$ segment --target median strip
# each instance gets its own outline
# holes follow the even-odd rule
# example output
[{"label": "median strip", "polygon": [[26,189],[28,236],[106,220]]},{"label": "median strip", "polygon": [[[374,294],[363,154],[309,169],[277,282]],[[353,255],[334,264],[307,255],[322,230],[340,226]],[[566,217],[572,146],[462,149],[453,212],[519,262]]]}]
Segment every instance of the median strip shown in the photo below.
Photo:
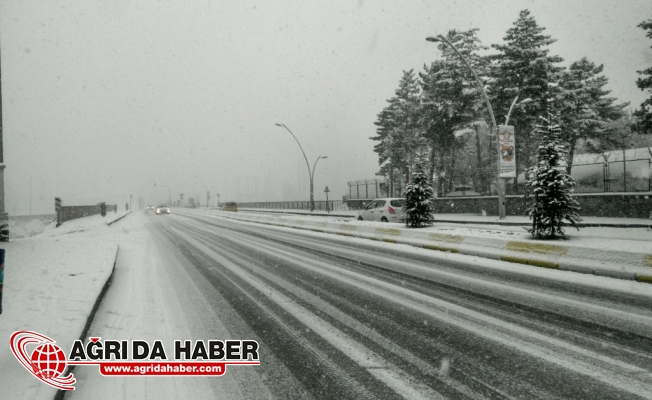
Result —
[{"label": "median strip", "polygon": [[[641,267],[652,267],[652,254],[638,255],[632,252],[623,252],[616,254],[612,251],[560,245],[556,244],[508,240],[498,238],[479,236],[471,236],[395,228],[377,227],[365,225],[342,224],[336,222],[295,220],[284,218],[270,218],[263,224],[288,227],[322,233],[333,233],[340,236],[365,238],[374,241],[404,244],[425,249],[480,257],[536,267],[602,276],[620,279],[633,280],[652,284],[652,274],[638,273]],[[623,261],[608,267],[606,262],[621,256]],[[238,216],[235,219],[251,222],[257,222],[252,218]],[[318,229],[330,225],[331,229]],[[512,253],[522,253],[522,257]],[[599,268],[600,264],[607,269]]]}]

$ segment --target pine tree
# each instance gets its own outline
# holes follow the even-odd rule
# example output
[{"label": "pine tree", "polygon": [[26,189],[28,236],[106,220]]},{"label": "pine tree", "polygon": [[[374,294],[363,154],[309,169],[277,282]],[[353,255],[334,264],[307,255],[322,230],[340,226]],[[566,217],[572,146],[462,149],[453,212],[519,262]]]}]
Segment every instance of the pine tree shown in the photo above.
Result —
[{"label": "pine tree", "polygon": [[[441,176],[447,169],[446,162],[447,158],[454,153],[455,141],[454,133],[455,115],[448,112],[450,101],[439,83],[441,74],[446,67],[443,60],[434,61],[430,66],[424,66],[424,72],[420,73],[420,82],[422,90],[422,117],[421,122],[424,131],[423,135],[430,150],[430,160],[429,177],[434,176],[437,169]],[[443,184],[443,179],[439,179],[437,189],[440,193],[444,191]]]},{"label": "pine tree", "polygon": [[506,115],[515,97],[532,100],[522,107],[515,109],[510,117],[511,125],[515,126],[517,173],[530,167],[540,139],[533,135],[537,117],[546,115],[551,89],[557,84],[559,72],[563,69],[558,64],[563,61],[562,57],[549,55],[548,46],[556,41],[549,36],[543,34],[545,28],[539,26],[529,10],[523,10],[504,38],[505,44],[493,45],[500,53],[490,57],[493,61],[492,103],[497,120]]},{"label": "pine tree", "polygon": [[[639,109],[634,112],[634,114],[639,120],[633,129],[641,133],[652,134],[652,95],[642,103]],[[636,71],[641,75],[647,75],[647,77],[638,79],[636,83],[639,88],[643,91],[647,89],[648,92],[652,94],[652,66],[642,71]],[[639,27],[647,31],[646,36],[652,39],[652,19],[639,23],[638,27]]]},{"label": "pine tree", "polygon": [[[440,172],[447,172],[448,176],[458,175],[461,170],[464,174],[476,170],[469,175],[474,176],[479,191],[483,191],[489,184],[482,179],[486,175],[480,172],[486,165],[481,149],[477,145],[475,150],[469,148],[470,137],[476,136],[476,144],[481,142],[479,135],[481,129],[487,126],[485,119],[488,115],[481,91],[472,73],[464,62],[447,43],[440,42],[438,46],[443,58],[432,63],[429,67],[425,66],[423,72],[419,74],[422,91],[422,124],[426,141],[430,149],[430,176],[433,175],[438,160]],[[477,36],[478,28],[465,31],[450,30],[446,37],[471,65],[474,70],[481,79],[486,79],[488,72],[488,59],[478,54],[481,50],[485,50]],[[460,153],[475,154],[475,165],[460,166]],[[449,180],[449,190],[452,190],[453,181]],[[449,161],[447,166],[445,159]],[[467,161],[471,161],[469,156]]]},{"label": "pine tree", "polygon": [[388,100],[388,104],[379,115],[375,125],[377,126],[376,135],[370,139],[380,142],[373,149],[379,156],[380,174],[390,178],[390,186],[396,180],[400,182],[401,173],[412,166],[414,156],[421,143],[421,131],[419,123],[420,117],[420,89],[413,70],[404,71],[394,96]]},{"label": "pine tree", "polygon": [[537,238],[553,239],[566,236],[563,229],[566,221],[577,228],[576,224],[581,221],[578,212],[580,208],[578,204],[571,194],[575,185],[574,179],[566,171],[565,164],[567,160],[568,152],[565,146],[561,144],[559,125],[554,122],[553,116],[549,114],[548,119],[541,118],[546,125],[537,125],[536,129],[537,133],[543,136],[543,143],[538,149],[538,164],[527,171],[527,178],[526,186],[533,189],[534,203],[527,211],[533,226],[527,231]]},{"label": "pine tree", "polygon": [[405,200],[405,204],[403,209],[406,213],[406,225],[414,227],[420,227],[426,225],[431,225],[434,220],[431,207],[431,199],[434,195],[434,191],[429,181],[425,167],[426,161],[420,154],[416,154],[414,170],[411,175],[411,180],[403,193]]},{"label": "pine tree", "polygon": [[611,92],[603,88],[608,84],[608,79],[603,75],[599,75],[604,70],[602,65],[597,66],[583,57],[580,61],[572,63],[568,70],[564,71],[561,75],[561,79],[554,106],[560,114],[561,140],[567,144],[569,153],[566,171],[571,172],[573,158],[578,140],[597,139],[605,139],[611,131],[608,122],[617,120],[624,116],[623,109],[630,103],[613,104],[616,98],[606,96]]}]

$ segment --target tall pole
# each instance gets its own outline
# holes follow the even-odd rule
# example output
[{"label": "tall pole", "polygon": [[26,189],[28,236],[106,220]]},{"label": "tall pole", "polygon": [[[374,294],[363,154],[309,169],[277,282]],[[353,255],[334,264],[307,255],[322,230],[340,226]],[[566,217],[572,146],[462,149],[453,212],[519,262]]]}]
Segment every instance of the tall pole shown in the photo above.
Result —
[{"label": "tall pole", "polygon": [[309,179],[310,179],[310,210],[314,212],[314,204],[313,185],[313,181],[312,174],[308,160],[306,155],[300,143],[296,137],[290,129],[284,124],[277,123],[274,125],[285,128],[292,136],[295,140],[299,146],[304,157],[307,166]]},{"label": "tall pole", "polygon": [[32,177],[30,177],[29,193],[30,201],[29,200],[30,208],[30,215],[32,215]]},{"label": "tall pole", "polygon": [[[0,164],[4,164],[3,155],[3,132],[2,111],[2,86],[1,81],[2,83],[1,75],[2,77],[1,71],[0,73]],[[4,193],[2,195],[4,198]],[[5,210],[0,210],[0,211],[4,211]]]},{"label": "tall pole", "polygon": [[498,130],[492,107],[481,80],[479,78],[467,59],[463,56],[451,42],[442,35],[440,34],[435,37],[427,37],[426,40],[432,42],[436,42],[441,41],[447,44],[458,56],[462,60],[472,73],[480,89],[491,118],[492,126],[492,136],[496,138],[496,141],[498,153],[496,175],[496,182],[498,187],[499,201],[498,209],[499,211],[499,218],[504,219],[506,214],[505,207],[505,195],[504,182],[500,177],[500,150],[498,138]]},{"label": "tall pole", "polygon": [[314,176],[315,170],[317,163],[320,159],[324,159],[328,157],[329,156],[323,156],[319,155],[314,164],[313,167],[310,179],[310,189],[311,199],[310,197],[311,205],[311,211],[315,210],[314,209],[314,200],[313,196],[314,192]]},{"label": "tall pole", "polygon": [[3,138],[2,97],[1,71],[0,73],[0,242],[5,242],[9,241],[8,219],[8,215],[5,211],[5,200],[4,177],[4,171],[6,166],[4,164]]}]

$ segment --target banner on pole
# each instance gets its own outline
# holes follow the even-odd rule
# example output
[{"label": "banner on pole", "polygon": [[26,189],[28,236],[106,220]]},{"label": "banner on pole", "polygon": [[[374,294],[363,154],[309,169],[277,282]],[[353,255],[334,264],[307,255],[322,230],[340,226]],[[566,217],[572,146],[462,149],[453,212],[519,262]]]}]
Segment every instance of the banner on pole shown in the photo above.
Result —
[{"label": "banner on pole", "polygon": [[498,127],[498,132],[500,156],[499,175],[500,178],[516,178],[515,148],[514,126],[506,126],[502,125]]}]

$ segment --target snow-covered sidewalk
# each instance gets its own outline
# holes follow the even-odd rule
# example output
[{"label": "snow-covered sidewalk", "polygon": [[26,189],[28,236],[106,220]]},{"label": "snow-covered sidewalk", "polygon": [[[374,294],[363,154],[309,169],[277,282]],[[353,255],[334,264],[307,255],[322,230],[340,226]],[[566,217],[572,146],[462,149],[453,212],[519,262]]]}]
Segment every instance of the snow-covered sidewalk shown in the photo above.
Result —
[{"label": "snow-covered sidewalk", "polygon": [[[30,375],[14,357],[8,344],[11,333],[21,330],[41,332],[60,343],[65,352],[70,344],[80,336],[99,293],[112,272],[122,231],[119,224],[110,227],[106,224],[122,216],[126,213],[110,213],[104,218],[98,215],[66,222],[57,228],[55,222],[48,225],[41,234],[29,238],[13,240],[2,245],[6,252],[4,279],[3,312],[0,316],[0,338],[4,344],[0,346],[0,399],[52,399],[56,390],[44,384]],[[34,223],[27,221],[29,233],[34,234],[31,230]]]}]

